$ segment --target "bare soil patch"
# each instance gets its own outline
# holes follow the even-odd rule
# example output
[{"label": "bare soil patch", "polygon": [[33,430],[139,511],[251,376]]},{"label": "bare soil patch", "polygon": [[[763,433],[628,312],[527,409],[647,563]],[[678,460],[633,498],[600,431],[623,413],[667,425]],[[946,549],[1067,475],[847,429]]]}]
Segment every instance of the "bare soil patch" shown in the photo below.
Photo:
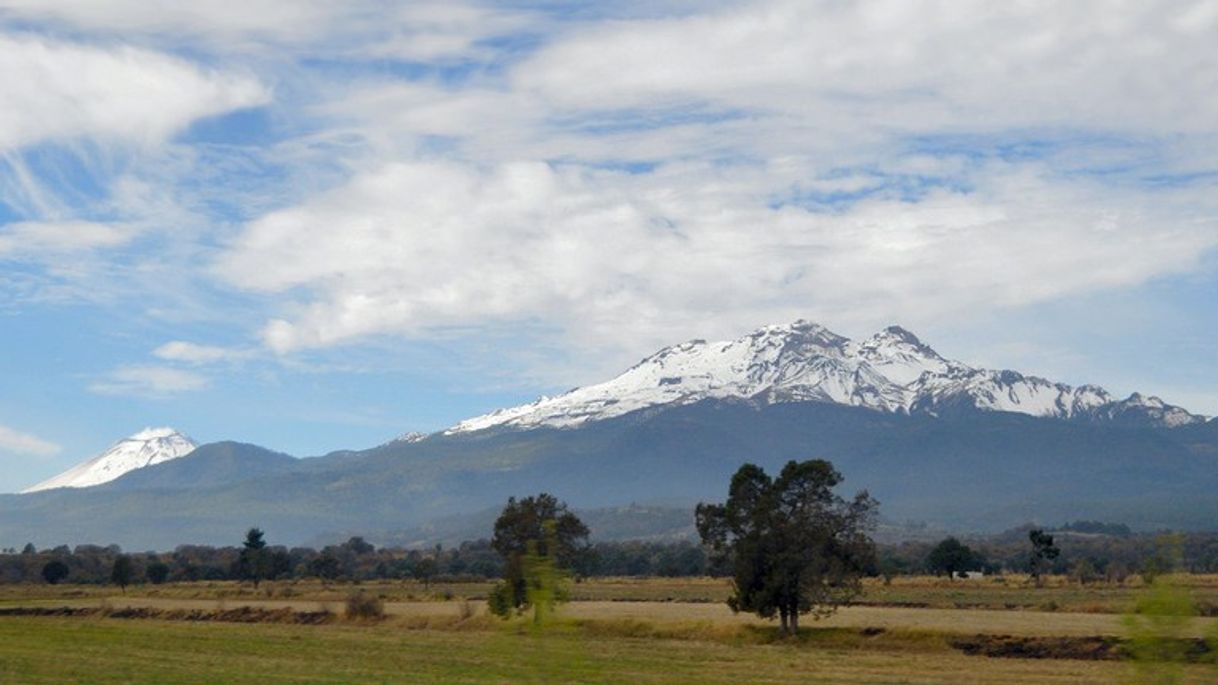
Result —
[{"label": "bare soil patch", "polygon": [[978,634],[973,636],[953,638],[948,641],[950,645],[968,655],[1007,658],[1040,659],[1112,660],[1118,660],[1124,657],[1119,638],[1108,636],[1072,637],[1038,637]]}]

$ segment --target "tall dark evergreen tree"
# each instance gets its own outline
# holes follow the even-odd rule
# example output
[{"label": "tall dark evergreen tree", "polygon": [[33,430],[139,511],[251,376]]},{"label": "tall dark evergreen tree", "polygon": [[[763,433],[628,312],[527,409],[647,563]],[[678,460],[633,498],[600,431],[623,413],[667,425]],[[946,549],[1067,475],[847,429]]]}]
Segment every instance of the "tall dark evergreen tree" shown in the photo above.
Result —
[{"label": "tall dark evergreen tree", "polygon": [[241,577],[252,580],[256,589],[261,580],[267,577],[270,567],[270,554],[264,538],[264,532],[258,528],[251,528],[247,533],[240,555],[238,563]]},{"label": "tall dark evergreen tree", "polygon": [[765,618],[780,617],[783,633],[797,634],[800,615],[811,612],[816,618],[833,612],[837,606],[861,593],[861,577],[875,562],[875,547],[868,535],[873,526],[878,503],[864,490],[848,501],[835,494],[832,489],[842,482],[842,477],[827,460],[789,461],[775,480],[756,465],[744,464],[732,478],[726,503],[697,505],[696,526],[705,545],[732,567],[734,593],[727,603],[735,611],[749,611]]}]

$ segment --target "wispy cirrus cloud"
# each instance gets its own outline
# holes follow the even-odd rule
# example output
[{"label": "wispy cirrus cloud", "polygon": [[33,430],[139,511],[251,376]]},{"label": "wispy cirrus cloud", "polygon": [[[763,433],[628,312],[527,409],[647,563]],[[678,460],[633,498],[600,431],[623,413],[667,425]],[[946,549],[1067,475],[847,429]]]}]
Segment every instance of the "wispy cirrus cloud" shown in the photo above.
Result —
[{"label": "wispy cirrus cloud", "polygon": [[0,227],[0,258],[26,256],[50,253],[56,254],[77,253],[102,248],[116,247],[128,242],[136,232],[132,227],[118,224],[82,221],[36,221],[11,223]]},{"label": "wispy cirrus cloud", "polygon": [[89,385],[89,390],[95,394],[131,396],[153,399],[165,399],[182,393],[204,389],[210,385],[209,379],[197,373],[171,367],[144,365],[132,365],[118,368]]},{"label": "wispy cirrus cloud", "polygon": [[198,4],[114,0],[103,5],[85,0],[6,0],[2,9],[25,20],[165,46],[185,41],[207,51],[254,56],[304,53],[335,58],[397,59],[415,62],[469,57],[481,49],[480,40],[527,27],[526,18],[541,19],[541,15],[521,9],[477,3],[429,1],[395,2],[363,0],[335,3],[322,0],[222,0]]},{"label": "wispy cirrus cloud", "polygon": [[0,451],[37,457],[51,457],[62,451],[60,446],[52,442],[30,434],[22,432],[7,426],[0,425]]},{"label": "wispy cirrus cloud", "polygon": [[198,365],[237,361],[250,358],[253,354],[252,350],[198,344],[187,341],[171,341],[158,347],[153,351],[153,355],[164,360]]},{"label": "wispy cirrus cloud", "polygon": [[187,185],[200,169],[176,148],[175,138],[200,120],[270,103],[271,89],[244,67],[219,68],[159,50],[111,40],[56,36],[24,24],[20,30],[8,30],[3,20],[16,18],[22,7],[6,5],[0,12],[0,94],[6,103],[0,112],[0,261],[17,267],[12,282],[20,284],[20,293],[0,293],[6,307],[44,303],[120,301],[157,279],[148,274],[158,267],[146,255],[170,233],[178,245],[157,255],[163,263],[197,251],[197,226],[212,221],[199,213]]}]

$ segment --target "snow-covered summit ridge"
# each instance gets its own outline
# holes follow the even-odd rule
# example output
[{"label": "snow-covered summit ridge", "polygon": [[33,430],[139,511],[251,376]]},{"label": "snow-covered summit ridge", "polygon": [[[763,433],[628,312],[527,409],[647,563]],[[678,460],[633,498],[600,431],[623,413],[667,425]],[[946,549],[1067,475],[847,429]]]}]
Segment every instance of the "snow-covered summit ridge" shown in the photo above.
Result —
[{"label": "snow-covered summit ridge", "polygon": [[865,340],[855,341],[839,335],[818,324],[802,320],[790,324],[767,326],[735,340],[714,342],[694,340],[659,350],[612,380],[463,421],[445,432],[452,435],[495,427],[573,427],[654,406],[687,404],[707,399],[742,398],[767,404],[812,401],[863,407],[880,411],[937,415],[961,411],[1002,411],[1063,419],[1108,420],[1174,427],[1206,420],[1183,409],[1137,394],[1119,401],[1102,388],[1090,385],[1074,387],[1007,370],[999,371],[977,368],[943,357],[912,333],[898,326],[890,326]]},{"label": "snow-covered summit ridge", "polygon": [[54,477],[23,490],[23,494],[64,487],[75,488],[89,487],[111,481],[131,471],[182,457],[192,453],[197,445],[192,439],[172,428],[161,427],[157,428],[146,428],[116,443],[104,452]]},{"label": "snow-covered summit ridge", "polygon": [[383,444],[388,445],[403,443],[416,443],[425,440],[429,437],[429,434],[415,431],[411,431],[400,435]]}]

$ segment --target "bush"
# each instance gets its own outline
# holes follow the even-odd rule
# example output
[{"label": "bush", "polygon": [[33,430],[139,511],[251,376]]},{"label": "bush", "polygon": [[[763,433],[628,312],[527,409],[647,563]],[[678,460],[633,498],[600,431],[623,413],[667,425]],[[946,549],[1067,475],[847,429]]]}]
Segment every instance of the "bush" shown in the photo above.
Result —
[{"label": "bush", "polygon": [[70,572],[69,567],[63,562],[59,560],[53,560],[44,565],[41,573],[45,581],[52,585],[56,584],[66,578]]},{"label": "bush", "polygon": [[516,607],[514,601],[514,590],[510,583],[505,581],[501,581],[494,586],[487,599],[488,609],[492,614],[506,619],[511,616],[516,612]]},{"label": "bush", "polygon": [[378,620],[385,616],[383,601],[378,597],[373,596],[361,591],[349,595],[346,601],[345,616],[349,619]]},{"label": "bush", "polygon": [[158,561],[148,565],[145,572],[148,579],[151,583],[158,585],[164,583],[167,579],[170,573],[170,569],[168,565]]},{"label": "bush", "polygon": [[1122,621],[1126,629],[1128,655],[1132,658],[1141,682],[1176,683],[1183,679],[1182,664],[1189,659],[1189,629],[1196,612],[1187,590],[1174,584],[1168,576],[1158,578],[1141,594],[1132,612],[1123,616]]}]

